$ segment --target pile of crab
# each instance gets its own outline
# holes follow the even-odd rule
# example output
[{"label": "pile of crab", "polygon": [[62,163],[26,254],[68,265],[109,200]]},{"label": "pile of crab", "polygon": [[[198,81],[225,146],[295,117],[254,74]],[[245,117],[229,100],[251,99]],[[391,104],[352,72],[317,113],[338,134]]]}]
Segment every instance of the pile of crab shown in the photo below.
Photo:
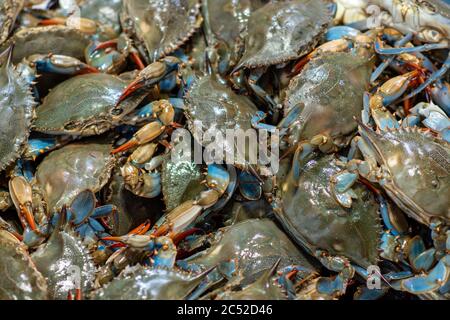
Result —
[{"label": "pile of crab", "polygon": [[[450,299],[450,288],[450,6],[448,1],[378,0],[176,0],[0,0],[0,299]],[[265,143],[268,157],[278,154],[276,169],[255,159],[245,145],[238,156],[198,160],[193,154],[207,154],[209,146],[202,132],[212,128],[223,137],[231,130],[252,131]],[[189,156],[179,157],[179,145],[187,142]],[[239,142],[222,142],[227,151]],[[278,139],[269,141],[269,134],[278,134]]]}]

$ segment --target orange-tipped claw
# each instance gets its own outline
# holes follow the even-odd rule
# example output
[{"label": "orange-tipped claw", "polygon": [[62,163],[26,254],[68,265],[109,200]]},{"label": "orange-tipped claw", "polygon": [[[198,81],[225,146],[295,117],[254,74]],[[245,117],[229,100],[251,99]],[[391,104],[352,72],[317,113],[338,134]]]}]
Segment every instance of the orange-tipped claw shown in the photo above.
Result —
[{"label": "orange-tipped claw", "polygon": [[172,235],[171,237],[174,244],[177,245],[183,240],[187,237],[193,234],[197,233],[202,232],[202,230],[198,228],[193,228],[184,232],[181,232],[177,234]]},{"label": "orange-tipped claw", "polygon": [[22,214],[24,215],[25,219],[29,226],[32,231],[38,230],[37,229],[33,214],[24,206],[21,209]]},{"label": "orange-tipped claw", "polygon": [[155,237],[159,237],[167,234],[170,230],[170,226],[167,224],[163,224],[154,231],[153,234]]},{"label": "orange-tipped claw", "polygon": [[80,72],[78,72],[78,75],[88,74],[95,73],[99,73],[100,71],[94,67],[89,65],[87,65],[82,69],[81,68]]},{"label": "orange-tipped claw", "polygon": [[45,26],[58,25],[65,25],[66,21],[66,19],[64,18],[52,18],[48,19],[44,19],[39,22],[39,25]]},{"label": "orange-tipped claw", "polygon": [[116,48],[117,46],[117,40],[111,40],[107,41],[100,43],[95,47],[94,51],[96,51],[111,48]]},{"label": "orange-tipped claw", "polygon": [[111,154],[115,154],[126,151],[132,148],[137,146],[139,144],[137,140],[135,139],[130,139],[130,140],[112,151]]},{"label": "orange-tipped claw", "polygon": [[146,233],[150,228],[150,221],[148,220],[136,228],[130,231],[128,234],[129,235],[135,234],[136,235],[142,235]]},{"label": "orange-tipped claw", "polygon": [[122,237],[112,236],[108,237],[105,237],[100,240],[109,241],[118,242],[122,242],[123,238],[122,240]]},{"label": "orange-tipped claw", "polygon": [[130,56],[131,60],[135,63],[139,70],[142,70],[146,67],[145,66],[142,60],[139,56],[138,53],[132,51],[131,53],[130,51]]},{"label": "orange-tipped claw", "polygon": [[78,301],[82,300],[82,293],[80,288],[76,288],[78,289],[75,289],[75,300],[79,300]]},{"label": "orange-tipped claw", "polygon": [[306,64],[310,61],[311,57],[311,55],[307,55],[307,56],[303,58],[297,63],[296,63],[291,72],[292,75],[295,75],[300,73],[303,69]]},{"label": "orange-tipped claw", "polygon": [[137,90],[143,87],[143,82],[140,81],[140,79],[138,79],[134,81],[127,87],[126,87],[122,94],[119,98],[116,104],[117,105],[118,105],[123,101]]}]

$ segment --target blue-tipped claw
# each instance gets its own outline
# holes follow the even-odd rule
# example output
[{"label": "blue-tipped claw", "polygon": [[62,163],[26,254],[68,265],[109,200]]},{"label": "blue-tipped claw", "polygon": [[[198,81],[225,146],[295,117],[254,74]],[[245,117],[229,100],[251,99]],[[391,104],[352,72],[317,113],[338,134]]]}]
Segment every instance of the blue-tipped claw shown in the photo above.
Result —
[{"label": "blue-tipped claw", "polygon": [[401,288],[411,293],[416,294],[420,294],[429,292],[434,291],[438,289],[444,284],[448,281],[450,274],[450,255],[446,255],[439,261],[437,265],[433,268],[429,274],[422,276],[418,276],[414,277],[401,281]]},{"label": "blue-tipped claw", "polygon": [[435,258],[436,250],[433,248],[430,249],[425,251],[420,254],[412,261],[412,265],[411,265],[415,270],[422,271],[426,271],[430,269],[435,262]]},{"label": "blue-tipped claw", "polygon": [[69,219],[75,225],[79,225],[87,220],[92,214],[94,210],[96,202],[95,196],[93,192],[88,190],[85,190],[78,194],[72,202],[68,209]]},{"label": "blue-tipped claw", "polygon": [[347,26],[341,25],[343,26],[335,26],[328,29],[325,35],[326,42],[327,41],[331,41],[341,39],[345,37],[354,37],[361,34],[361,32],[357,29]]}]

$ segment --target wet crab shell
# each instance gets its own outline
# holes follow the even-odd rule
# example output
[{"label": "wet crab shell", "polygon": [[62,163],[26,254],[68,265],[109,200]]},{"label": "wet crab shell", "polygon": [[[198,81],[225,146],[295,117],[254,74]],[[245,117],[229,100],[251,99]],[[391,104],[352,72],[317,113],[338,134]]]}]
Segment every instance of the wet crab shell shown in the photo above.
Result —
[{"label": "wet crab shell", "polygon": [[200,283],[204,277],[203,275],[197,276],[178,270],[171,270],[160,268],[150,268],[138,266],[125,270],[122,274],[100,289],[95,291],[91,295],[91,299],[98,300],[181,300],[186,298]]},{"label": "wet crab shell", "polygon": [[190,161],[172,161],[171,156],[167,154],[165,161],[163,161],[161,173],[162,187],[162,191],[167,211],[171,211],[184,202],[194,198],[206,187],[201,183],[204,178],[201,171],[201,167]]},{"label": "wet crab shell", "polygon": [[280,1],[269,3],[251,14],[248,24],[248,33],[245,39],[245,52],[238,65],[240,67],[252,68],[277,64],[298,58],[306,54],[316,45],[327,26],[332,21],[332,16],[331,12],[324,1],[320,0],[295,0],[293,1]]},{"label": "wet crab shell", "polygon": [[20,157],[22,151],[28,139],[31,124],[34,114],[34,107],[36,103],[31,92],[29,84],[25,78],[17,72],[10,62],[5,62],[0,68],[0,171],[4,170],[10,164]]},{"label": "wet crab shell", "polygon": [[284,110],[286,115],[294,106],[301,106],[301,111],[296,125],[292,126],[290,134],[291,144],[310,139],[319,134],[326,134],[334,139],[335,145],[345,145],[348,141],[347,137],[357,130],[357,124],[354,120],[355,116],[359,120],[363,106],[363,96],[369,85],[369,79],[372,68],[372,60],[356,57],[349,53],[332,53],[323,55],[310,61],[302,72],[291,80],[286,95]]},{"label": "wet crab shell", "polygon": [[180,262],[180,266],[186,269],[193,267],[205,270],[209,268],[231,260],[236,260],[240,275],[250,280],[260,275],[265,270],[269,269],[280,259],[279,269],[291,265],[301,265],[305,270],[309,270],[311,274],[315,270],[302,253],[296,247],[292,241],[276,226],[274,222],[268,219],[250,219],[225,228],[219,231],[216,235],[210,248]]},{"label": "wet crab shell", "polygon": [[[188,120],[190,130],[197,141],[204,141],[198,137],[198,129],[205,131],[213,128],[217,129],[225,140],[226,134],[227,129],[246,131],[252,129],[251,122],[252,117],[258,110],[251,100],[245,96],[239,95],[234,92],[228,87],[218,82],[214,76],[204,76],[196,81],[186,95],[187,109],[185,113]],[[246,167],[247,154],[244,160],[245,163],[241,163],[237,156],[237,152],[235,152],[235,165]],[[225,146],[225,150],[236,150],[236,145],[228,145],[224,140]]]},{"label": "wet crab shell", "polygon": [[440,218],[449,223],[450,219],[450,144],[429,134],[423,133],[417,128],[401,129],[378,133],[362,128],[361,132],[364,139],[377,156],[377,161],[382,165],[383,173],[380,183],[392,200],[410,216],[428,226],[433,218]]},{"label": "wet crab shell", "polygon": [[113,75],[98,73],[76,76],[59,84],[44,98],[43,102],[36,110],[36,117],[32,129],[35,131],[49,134],[62,135],[67,134],[81,136],[87,136],[98,135],[107,131],[119,123],[122,118],[136,107],[143,99],[145,95],[144,93],[131,97],[116,106],[118,100],[128,83]]},{"label": "wet crab shell", "polygon": [[36,268],[23,244],[16,240],[12,239],[8,239],[4,232],[0,230],[0,300],[44,300],[48,298],[47,288],[47,284],[42,274]]},{"label": "wet crab shell", "polygon": [[36,183],[42,191],[46,202],[52,212],[58,210],[65,204],[71,203],[75,196],[84,190],[91,190],[96,193],[107,183],[110,177],[112,169],[115,163],[115,159],[110,153],[112,149],[111,145],[105,144],[87,143],[81,144],[73,143],[49,154],[41,163],[38,167],[36,173]]},{"label": "wet crab shell", "polygon": [[18,63],[33,54],[58,54],[73,57],[82,60],[84,59],[84,50],[89,44],[89,40],[87,36],[76,29],[63,26],[48,26],[42,27],[25,28],[18,31],[2,46],[2,51],[6,48],[12,45],[14,46],[14,51],[12,59],[13,63]]},{"label": "wet crab shell", "polygon": [[14,27],[15,22],[19,14],[23,7],[25,0],[3,0],[0,4],[0,45],[6,41]]},{"label": "wet crab shell", "polygon": [[279,182],[275,198],[275,213],[287,232],[300,244],[311,250],[317,249],[326,250],[329,254],[344,256],[363,267],[377,264],[379,256],[380,235],[382,231],[378,210],[378,206],[372,193],[362,185],[358,184],[353,188],[358,198],[353,200],[352,207],[348,209],[340,206],[333,196],[331,189],[331,177],[344,169],[338,165],[334,155],[328,155],[320,156],[313,154],[310,160],[306,161],[302,167],[300,177],[296,179],[294,171],[288,166],[289,173],[283,177],[286,171],[280,170]]},{"label": "wet crab shell", "polygon": [[229,0],[204,0],[202,3],[202,12],[204,16],[205,23],[210,29],[211,35],[205,35],[208,37],[212,35],[213,39],[208,39],[208,42],[212,41],[213,43],[207,43],[211,46],[218,42],[223,42],[226,46],[227,52],[230,56],[230,64],[233,65],[238,62],[244,46],[244,42],[242,36],[247,27],[248,21],[252,12],[263,6],[269,0],[243,0],[239,1]]},{"label": "wet crab shell", "polygon": [[124,30],[135,37],[138,43],[142,44],[147,54],[144,55],[148,63],[155,61],[171,53],[187,41],[201,25],[202,19],[200,15],[200,4],[198,0],[171,0],[167,1],[157,0],[124,0],[121,17],[122,25]]},{"label": "wet crab shell", "polygon": [[56,230],[47,242],[40,247],[32,254],[32,258],[37,268],[47,280],[50,299],[67,300],[69,291],[73,294],[76,288],[72,280],[75,273],[79,274],[80,278],[79,280],[83,296],[87,295],[92,289],[95,276],[95,268],[89,251],[78,236],[73,231],[64,231]]}]

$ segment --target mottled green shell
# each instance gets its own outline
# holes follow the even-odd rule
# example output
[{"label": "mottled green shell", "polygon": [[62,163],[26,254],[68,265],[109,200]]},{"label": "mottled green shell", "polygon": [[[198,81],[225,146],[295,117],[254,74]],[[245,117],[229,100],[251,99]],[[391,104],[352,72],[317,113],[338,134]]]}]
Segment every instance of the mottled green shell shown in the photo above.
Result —
[{"label": "mottled green shell", "polygon": [[112,149],[110,145],[90,143],[80,144],[75,143],[66,146],[49,154],[41,163],[38,167],[36,173],[36,183],[44,193],[44,197],[49,209],[53,211],[61,208],[64,204],[68,204],[82,191],[88,189],[97,192],[106,184],[109,179],[115,160],[110,153]]},{"label": "mottled green shell", "polygon": [[123,0],[122,17],[122,23],[123,27],[128,33],[133,34],[136,39],[145,49],[148,62],[153,62],[171,53],[188,40],[192,35],[200,26],[201,21],[200,12],[200,5],[198,0]]},{"label": "mottled green shell", "polygon": [[294,168],[286,177],[280,177],[279,186],[276,193],[276,215],[282,223],[287,232],[300,244],[311,250],[319,249],[324,250],[333,255],[345,256],[357,264],[363,267],[376,264],[378,260],[378,251],[381,228],[377,204],[372,193],[360,183],[352,187],[358,198],[353,200],[352,208],[348,209],[341,207],[332,194],[330,181],[331,177],[344,169],[337,165],[335,155],[327,155],[314,158],[301,165],[299,178],[295,176]]},{"label": "mottled green shell", "polygon": [[43,102],[36,110],[36,119],[33,125],[33,130],[40,132],[54,134],[66,134],[86,136],[97,135],[102,133],[110,129],[119,122],[121,118],[136,107],[143,98],[143,95],[139,95],[126,100],[117,107],[116,106],[118,100],[128,83],[115,76],[111,75],[98,73],[77,76],[63,82],[54,88],[45,98]]},{"label": "mottled green shell", "polygon": [[230,227],[226,227],[217,234],[211,247],[204,251],[187,259],[183,260],[182,265],[195,266],[205,269],[216,266],[223,262],[233,260],[237,261],[238,268],[244,277],[250,277],[259,274],[263,271],[269,269],[280,259],[279,269],[289,265],[300,265],[307,270],[314,271],[314,269],[303,255],[290,240],[271,220],[265,219],[250,219],[236,224]]},{"label": "mottled green shell", "polygon": [[[228,145],[226,138],[227,134],[227,129],[247,131],[252,128],[251,119],[256,113],[258,109],[248,97],[236,94],[231,88],[218,82],[214,76],[206,76],[196,80],[192,87],[188,92],[185,99],[187,105],[187,109],[185,113],[188,120],[188,124],[195,138],[200,141],[196,135],[199,128],[205,132],[211,129],[215,129],[219,131],[224,139],[224,146],[225,150],[235,150],[235,164],[245,167],[246,161],[243,164],[237,156],[237,142],[232,145]],[[246,149],[246,155],[245,160],[248,160],[248,153]],[[238,136],[243,137],[244,133]],[[209,142],[204,143],[209,145]]]},{"label": "mottled green shell", "polygon": [[[72,275],[79,270],[81,288],[83,296],[86,296],[92,288],[95,275],[95,268],[88,250],[75,233],[56,230],[45,244],[38,248],[38,250],[32,254],[32,258],[37,268],[47,280],[50,299],[67,300],[69,290],[74,295],[74,284],[71,280]],[[70,268],[76,267],[78,270]]]},{"label": "mottled green shell", "polygon": [[87,36],[76,29],[63,26],[47,26],[43,27],[24,28],[18,31],[2,46],[2,50],[14,44],[14,51],[12,59],[13,63],[20,63],[23,59],[35,54],[57,54],[69,56],[82,60],[84,59],[84,50],[89,44],[89,40]]},{"label": "mottled green shell", "polygon": [[15,22],[17,17],[22,9],[25,1],[23,0],[1,0],[0,3],[0,46],[6,41],[14,27]]},{"label": "mottled green shell", "polygon": [[41,273],[36,268],[23,245],[17,241],[12,241],[4,236],[0,229],[0,300],[47,300],[47,285],[45,280]]},{"label": "mottled green shell", "polygon": [[33,118],[35,102],[32,94],[30,90],[30,85],[25,78],[19,74],[9,62],[4,62],[0,69],[0,171],[4,169],[21,155],[22,150],[28,139],[32,118]]},{"label": "mottled green shell", "polygon": [[134,270],[129,271],[125,270],[123,274],[106,285],[102,288],[93,292],[91,298],[95,300],[181,300],[186,298],[200,283],[204,279],[204,275],[196,276],[180,271],[155,268],[150,268],[138,267]]},{"label": "mottled green shell", "polygon": [[298,58],[310,52],[312,48],[316,45],[327,26],[332,21],[332,15],[325,2],[321,0],[295,0],[291,1],[282,1],[272,2],[253,12],[250,17],[248,24],[248,33],[245,39],[245,52],[238,65],[253,68],[261,66],[273,65]]},{"label": "mottled green shell", "polygon": [[162,165],[161,180],[162,178],[162,191],[167,212],[172,210],[185,201],[195,199],[201,191],[205,189],[204,185],[201,183],[204,178],[201,171],[201,167],[190,161],[172,161],[170,154],[166,156],[166,159]]},{"label": "mottled green shell", "polygon": [[300,106],[301,111],[296,124],[292,126],[290,137],[292,145],[304,140],[308,140],[318,134],[326,134],[334,139],[335,145],[341,145],[347,143],[343,138],[354,132],[357,128],[357,124],[354,118],[360,119],[363,106],[363,93],[368,89],[372,63],[365,58],[357,57],[349,53],[333,53],[322,55],[308,63],[304,70],[297,76],[292,79],[286,94],[286,100],[284,104],[285,114],[295,106]]},{"label": "mottled green shell", "polygon": [[208,44],[212,46],[218,43],[224,44],[230,59],[230,64],[233,65],[238,62],[244,45],[244,41],[242,35],[247,28],[248,21],[252,12],[261,7],[270,0],[242,0],[238,1],[232,0],[204,0],[202,3],[202,10],[205,22],[206,36],[208,40]]},{"label": "mottled green shell", "polygon": [[450,144],[446,142],[412,128],[384,132],[377,134],[369,130],[362,130],[362,135],[378,156],[378,160],[388,173],[380,182],[392,200],[409,215],[420,222],[429,225],[432,218],[440,218],[450,223]]}]

